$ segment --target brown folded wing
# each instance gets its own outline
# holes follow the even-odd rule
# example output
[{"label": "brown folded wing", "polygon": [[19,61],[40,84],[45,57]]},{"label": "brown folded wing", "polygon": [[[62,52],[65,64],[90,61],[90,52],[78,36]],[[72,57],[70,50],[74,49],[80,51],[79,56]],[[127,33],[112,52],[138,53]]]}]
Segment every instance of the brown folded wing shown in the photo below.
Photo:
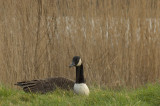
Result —
[{"label": "brown folded wing", "polygon": [[15,85],[22,87],[25,92],[30,92],[37,93],[35,92],[40,93],[45,93],[54,91],[57,87],[61,89],[69,90],[73,89],[74,84],[75,82],[73,80],[67,79],[63,77],[57,77],[53,78],[49,78],[42,80],[33,80],[29,81],[17,82]]}]

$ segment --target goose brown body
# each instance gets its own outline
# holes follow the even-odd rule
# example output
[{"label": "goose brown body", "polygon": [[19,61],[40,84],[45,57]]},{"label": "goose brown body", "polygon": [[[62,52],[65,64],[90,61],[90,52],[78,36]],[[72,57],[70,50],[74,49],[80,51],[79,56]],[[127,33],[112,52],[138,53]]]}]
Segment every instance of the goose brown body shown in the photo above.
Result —
[{"label": "goose brown body", "polygon": [[55,77],[53,78],[42,79],[36,80],[27,81],[17,82],[15,85],[22,87],[25,92],[41,93],[45,93],[54,91],[57,87],[61,89],[68,90],[72,90],[74,86],[75,82],[73,80],[62,77]]}]

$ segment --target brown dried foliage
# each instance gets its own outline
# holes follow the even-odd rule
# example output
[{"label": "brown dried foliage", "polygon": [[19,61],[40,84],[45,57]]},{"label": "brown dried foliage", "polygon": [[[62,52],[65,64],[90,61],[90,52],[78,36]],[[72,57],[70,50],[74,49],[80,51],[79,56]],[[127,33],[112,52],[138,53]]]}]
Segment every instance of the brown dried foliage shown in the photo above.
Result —
[{"label": "brown dried foliage", "polygon": [[11,85],[18,81],[35,79],[58,76],[64,76],[68,78],[75,79],[75,73],[74,69],[69,69],[68,67],[71,62],[73,56],[80,55],[83,61],[85,70],[85,77],[88,84],[104,85],[115,88],[123,86],[133,87],[137,87],[148,82],[154,82],[160,80],[160,11],[160,1],[156,0],[44,0],[1,0],[0,3],[0,74],[0,82],[7,83]]}]

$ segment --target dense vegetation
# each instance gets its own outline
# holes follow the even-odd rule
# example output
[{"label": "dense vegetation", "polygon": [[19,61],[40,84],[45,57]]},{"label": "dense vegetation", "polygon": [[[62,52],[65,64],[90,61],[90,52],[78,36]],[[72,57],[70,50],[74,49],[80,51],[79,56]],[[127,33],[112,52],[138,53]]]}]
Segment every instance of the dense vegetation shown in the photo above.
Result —
[{"label": "dense vegetation", "polygon": [[81,106],[85,105],[90,106],[96,105],[95,106],[113,105],[120,106],[128,105],[126,106],[149,106],[153,105],[157,106],[160,105],[160,85],[158,84],[152,85],[154,84],[150,85],[147,85],[138,89],[134,90],[120,89],[122,90],[113,90],[105,89],[91,88],[91,91],[89,96],[83,96],[75,95],[71,90],[70,92],[68,91],[56,90],[55,92],[41,95],[42,94],[32,94],[26,93],[20,90],[20,91],[12,89],[7,88],[1,85],[0,88],[0,105],[2,106],[13,105],[17,106],[16,105],[24,106],[22,105],[35,106],[46,106],[61,105],[74,106],[76,105]]},{"label": "dense vegetation", "polygon": [[63,76],[71,79],[75,79],[75,73],[74,69],[69,69],[68,67],[71,62],[72,56],[79,55],[84,63],[85,76],[87,83],[91,85],[95,84],[100,85],[105,85],[113,88],[122,87],[127,87],[126,86],[135,88],[144,84],[157,81],[160,77],[160,43],[160,20],[159,22],[160,14],[160,0],[83,0],[49,0],[45,1],[41,0],[0,0],[0,22],[0,73],[0,81],[7,84],[12,85],[18,81],[37,79],[58,76]]}]

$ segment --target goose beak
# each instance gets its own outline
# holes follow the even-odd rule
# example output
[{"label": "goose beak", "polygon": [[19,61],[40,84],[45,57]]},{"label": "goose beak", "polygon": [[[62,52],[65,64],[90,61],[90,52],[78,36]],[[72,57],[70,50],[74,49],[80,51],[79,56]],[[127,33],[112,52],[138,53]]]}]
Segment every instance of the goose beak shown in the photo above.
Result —
[{"label": "goose beak", "polygon": [[74,65],[75,67],[75,63],[73,63],[69,65],[69,68],[73,67]]}]

